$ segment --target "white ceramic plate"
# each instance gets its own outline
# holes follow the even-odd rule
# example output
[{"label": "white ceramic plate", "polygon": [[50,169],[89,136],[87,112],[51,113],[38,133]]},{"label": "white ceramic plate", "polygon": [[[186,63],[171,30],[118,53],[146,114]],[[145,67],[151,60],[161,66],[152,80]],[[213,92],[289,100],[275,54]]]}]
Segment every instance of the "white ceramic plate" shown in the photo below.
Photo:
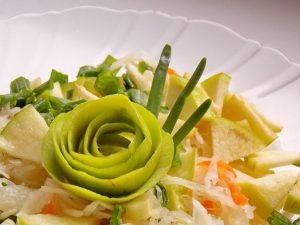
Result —
[{"label": "white ceramic plate", "polygon": [[172,17],[159,12],[147,11],[139,12],[132,10],[121,11],[92,7],[78,7],[59,12],[49,12],[42,14],[21,15],[5,21],[0,21],[0,89],[2,93],[7,92],[9,83],[13,78],[21,75],[32,78],[39,76],[47,79],[52,68],[75,76],[79,66],[86,64],[97,64],[109,53],[117,57],[123,56],[138,50],[143,50],[157,58],[166,42],[172,44],[173,50],[171,66],[181,72],[187,71],[192,72],[201,58],[205,56],[208,61],[205,75],[221,72],[226,72],[232,76],[232,90],[243,92],[247,96],[264,112],[270,117],[285,127],[280,137],[284,149],[291,150],[299,150],[300,142],[300,66],[287,60],[280,52],[274,49],[261,46],[258,42],[246,39],[233,31],[221,25],[208,21],[198,21],[188,20],[182,17]]}]

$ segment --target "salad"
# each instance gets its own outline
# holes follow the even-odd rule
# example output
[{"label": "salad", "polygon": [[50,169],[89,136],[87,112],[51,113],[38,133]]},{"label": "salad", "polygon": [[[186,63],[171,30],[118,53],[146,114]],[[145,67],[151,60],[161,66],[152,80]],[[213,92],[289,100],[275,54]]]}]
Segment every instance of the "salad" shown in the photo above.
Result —
[{"label": "salad", "polygon": [[65,225],[69,224],[104,225],[138,224],[165,225],[177,224],[230,225],[258,224],[285,225],[300,224],[297,216],[300,212],[300,171],[295,169],[290,170],[277,168],[290,165],[300,165],[300,154],[296,152],[282,152],[275,143],[282,127],[268,119],[240,94],[231,92],[229,88],[231,77],[223,72],[201,80],[207,59],[202,59],[193,74],[179,74],[169,66],[171,55],[171,46],[167,44],[163,50],[159,61],[155,62],[147,57],[136,54],[117,59],[109,54],[99,66],[87,65],[80,67],[76,79],[70,82],[68,75],[52,69],[49,80],[42,82],[40,78],[31,81],[24,77],[18,77],[10,83],[10,93],[0,96],[0,225]]}]

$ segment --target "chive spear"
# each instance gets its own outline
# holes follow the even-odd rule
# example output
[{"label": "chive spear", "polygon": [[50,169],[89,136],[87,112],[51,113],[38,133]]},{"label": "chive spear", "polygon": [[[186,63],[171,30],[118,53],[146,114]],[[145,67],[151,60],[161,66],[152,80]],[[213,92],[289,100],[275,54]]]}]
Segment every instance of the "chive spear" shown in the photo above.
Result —
[{"label": "chive spear", "polygon": [[162,99],[164,86],[166,78],[167,70],[170,62],[171,52],[171,46],[168,44],[166,44],[161,54],[159,62],[154,74],[153,82],[152,83],[147,104],[147,109],[150,111],[157,117],[160,109],[161,101]]},{"label": "chive spear", "polygon": [[211,100],[209,99],[208,99],[202,103],[193,113],[186,121],[181,127],[175,134],[173,137],[174,146],[176,147],[177,145],[181,143],[181,142],[188,134],[198,122],[204,115],[206,113],[209,108],[211,104]]},{"label": "chive spear", "polygon": [[164,131],[171,133],[172,132],[177,121],[179,117],[185,103],[186,99],[191,93],[197,84],[199,80],[203,73],[206,63],[206,58],[203,58],[198,65],[195,71],[185,87],[177,98],[163,126]]}]

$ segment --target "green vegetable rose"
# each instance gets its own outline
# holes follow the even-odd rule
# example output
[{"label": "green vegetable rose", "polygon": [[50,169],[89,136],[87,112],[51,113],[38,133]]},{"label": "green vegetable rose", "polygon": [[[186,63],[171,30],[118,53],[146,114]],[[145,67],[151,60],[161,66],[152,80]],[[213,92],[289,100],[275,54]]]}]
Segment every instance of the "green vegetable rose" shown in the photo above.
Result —
[{"label": "green vegetable rose", "polygon": [[49,174],[64,188],[81,197],[92,200],[100,200],[112,203],[121,203],[139,196],[154,186],[167,173],[171,166],[173,158],[174,145],[171,135],[163,131],[154,115],[143,107],[130,101],[125,95],[108,95],[98,100],[82,103],[73,110],[67,113],[59,115],[52,123],[49,131],[44,139],[42,147],[42,162]]}]

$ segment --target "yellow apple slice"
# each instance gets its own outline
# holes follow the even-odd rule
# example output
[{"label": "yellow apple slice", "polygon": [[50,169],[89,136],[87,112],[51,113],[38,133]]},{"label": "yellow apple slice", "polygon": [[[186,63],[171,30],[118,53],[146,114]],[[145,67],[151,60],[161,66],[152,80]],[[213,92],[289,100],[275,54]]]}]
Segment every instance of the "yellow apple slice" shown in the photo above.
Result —
[{"label": "yellow apple slice", "polygon": [[[277,137],[277,134],[268,126],[272,123],[271,122],[265,123],[266,119],[263,119],[260,113],[256,110],[249,104],[245,98],[238,94],[233,94],[229,100],[224,104],[223,111],[223,116],[229,119],[236,121],[247,119],[251,128],[253,131],[265,144],[269,144],[274,141]],[[275,130],[280,130],[277,126]],[[273,126],[273,130],[275,126],[275,124],[274,123]]]},{"label": "yellow apple slice", "polygon": [[[271,170],[267,169],[254,170],[251,166],[250,168],[245,162],[246,161],[241,160],[237,160],[230,163],[230,165],[236,169],[252,177],[257,178],[261,177],[271,174],[275,173]],[[252,155],[253,155],[252,153],[249,157]],[[255,153],[253,154],[258,154],[256,153]]]},{"label": "yellow apple slice", "polygon": [[236,122],[224,118],[218,117],[209,119],[203,120],[199,123],[198,128],[201,135],[206,142],[211,148],[211,155],[206,155],[210,157],[215,156],[222,160],[227,161],[233,161],[249,155],[262,149],[264,145],[252,132]]},{"label": "yellow apple slice", "polygon": [[270,215],[273,209],[278,209],[282,207],[284,199],[300,177],[300,172],[295,170],[290,171],[281,171],[271,175],[268,175],[264,177],[251,180],[239,183],[242,193],[248,197],[250,204],[256,207],[255,213],[256,211],[259,216],[265,219]]},{"label": "yellow apple slice", "polygon": [[202,82],[201,83],[202,86],[208,95],[212,100],[215,103],[217,115],[221,115],[223,106],[224,99],[228,92],[231,77],[224,73],[220,73],[212,76],[211,76]]},{"label": "yellow apple slice", "polygon": [[284,210],[290,213],[299,214],[300,214],[300,180],[298,180],[298,181],[295,185],[291,190],[287,197],[286,202],[285,200]]},{"label": "yellow apple slice", "polygon": [[25,159],[37,162],[41,162],[41,147],[42,141],[44,137],[48,131],[48,126],[43,118],[36,110],[32,105],[28,105],[16,114],[8,123],[4,128],[0,134],[0,152],[3,151],[10,155],[18,158]]},{"label": "yellow apple slice", "polygon": [[289,165],[294,164],[300,164],[300,153],[298,152],[279,151],[273,150],[269,150],[271,151],[263,151],[252,154],[245,158],[245,162],[252,170],[256,171],[260,171],[277,167]]}]

